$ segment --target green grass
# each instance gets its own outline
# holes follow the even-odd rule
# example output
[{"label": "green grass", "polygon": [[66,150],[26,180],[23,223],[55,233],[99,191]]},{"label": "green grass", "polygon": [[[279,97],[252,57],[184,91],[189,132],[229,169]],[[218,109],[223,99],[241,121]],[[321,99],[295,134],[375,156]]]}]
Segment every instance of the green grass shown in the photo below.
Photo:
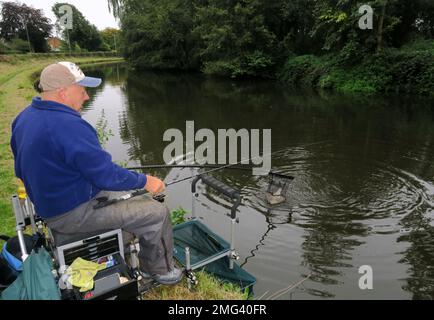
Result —
[{"label": "green grass", "polygon": [[243,294],[240,288],[230,283],[224,283],[202,271],[197,273],[198,285],[194,287],[190,290],[188,289],[187,280],[185,279],[179,284],[173,287],[161,286],[147,293],[142,297],[146,300],[224,300],[247,300],[248,298],[247,294]]}]

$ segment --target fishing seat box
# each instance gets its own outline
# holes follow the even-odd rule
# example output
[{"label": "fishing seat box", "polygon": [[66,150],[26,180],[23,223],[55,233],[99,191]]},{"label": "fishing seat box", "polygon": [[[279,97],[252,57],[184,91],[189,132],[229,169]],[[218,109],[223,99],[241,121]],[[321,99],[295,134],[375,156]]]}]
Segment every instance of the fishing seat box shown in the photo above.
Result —
[{"label": "fishing seat box", "polygon": [[[98,272],[94,279],[94,287],[91,291],[84,293],[79,292],[79,287],[62,291],[62,296],[67,299],[78,300],[128,300],[135,299],[139,296],[137,280],[132,275],[124,259],[124,251],[122,233],[120,229],[104,233],[96,233],[78,236],[79,237],[69,236],[50,231],[56,247],[55,254],[60,266],[69,266],[79,257],[85,260],[95,262],[103,260],[109,260],[113,262],[105,269]],[[117,279],[122,277],[129,281],[121,284]]]}]

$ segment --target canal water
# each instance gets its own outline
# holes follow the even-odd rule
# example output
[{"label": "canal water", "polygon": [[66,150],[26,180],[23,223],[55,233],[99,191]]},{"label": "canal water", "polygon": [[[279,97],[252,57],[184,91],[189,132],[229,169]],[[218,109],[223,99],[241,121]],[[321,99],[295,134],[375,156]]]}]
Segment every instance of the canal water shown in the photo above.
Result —
[{"label": "canal water", "polygon": [[[225,171],[214,175],[242,192],[243,200],[239,214],[240,222],[237,226],[236,246],[241,256],[239,264],[259,279],[255,289],[256,297],[264,299],[308,277],[301,285],[278,297],[284,299],[433,299],[434,293],[434,100],[412,96],[347,96],[294,90],[275,82],[254,80],[242,81],[208,78],[197,74],[134,73],[121,64],[87,70],[90,75],[103,77],[104,83],[100,88],[90,91],[91,99],[83,109],[83,117],[95,127],[102,118],[107,120],[107,132],[111,133],[105,147],[115,161],[131,166],[163,163],[163,152],[168,143],[163,141],[163,134],[169,127],[185,131],[186,121],[194,120],[196,129],[272,129],[272,152],[272,169],[295,177],[288,190],[286,203],[276,206],[269,206],[264,198],[269,180],[247,172]],[[201,186],[196,207],[200,218],[217,233],[229,240],[231,222],[226,216],[229,202]],[[191,197],[189,181],[167,188],[168,207],[191,210]],[[170,182],[197,173],[189,169],[147,171]],[[367,284],[363,265],[373,274],[372,289],[361,289],[360,283]]]}]

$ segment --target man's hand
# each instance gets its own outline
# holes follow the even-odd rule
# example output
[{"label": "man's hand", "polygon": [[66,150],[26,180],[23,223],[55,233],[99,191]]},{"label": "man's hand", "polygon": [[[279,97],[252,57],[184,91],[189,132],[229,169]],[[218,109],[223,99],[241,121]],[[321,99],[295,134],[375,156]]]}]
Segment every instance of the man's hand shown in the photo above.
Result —
[{"label": "man's hand", "polygon": [[147,182],[144,189],[153,195],[159,194],[165,191],[165,186],[164,182],[157,178],[152,176],[147,176]]}]

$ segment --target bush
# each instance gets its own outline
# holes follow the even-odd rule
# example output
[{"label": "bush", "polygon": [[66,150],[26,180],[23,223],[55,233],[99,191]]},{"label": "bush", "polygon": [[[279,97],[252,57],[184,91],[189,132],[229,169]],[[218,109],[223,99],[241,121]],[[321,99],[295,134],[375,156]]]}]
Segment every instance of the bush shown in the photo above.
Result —
[{"label": "bush", "polygon": [[317,87],[322,76],[326,74],[328,67],[326,63],[319,58],[312,55],[303,55],[305,56],[300,56],[289,59],[280,73],[279,76],[280,79],[292,85],[306,86],[311,87]]},{"label": "bush", "polygon": [[14,38],[9,44],[9,46],[13,52],[14,51],[21,53],[25,53],[30,52],[29,45],[27,41],[18,38]]},{"label": "bush", "polygon": [[402,47],[401,51],[407,52],[424,51],[428,51],[432,53],[434,53],[434,40],[430,39],[416,38],[411,42]]},{"label": "bush", "polygon": [[238,59],[233,59],[235,60],[227,61],[221,61],[223,60],[205,62],[202,71],[206,74],[210,75],[225,76],[229,76],[233,78],[235,78],[243,74],[240,63]]},{"label": "bush", "polygon": [[269,77],[273,74],[271,72],[274,65],[272,57],[263,53],[258,50],[248,55],[242,60],[244,60],[242,64],[243,74],[250,76]]},{"label": "bush", "polygon": [[390,49],[377,54],[365,56],[358,64],[348,64],[348,62],[358,58],[351,53],[354,49],[350,48],[336,58],[330,57],[301,56],[289,59],[279,74],[279,79],[291,85],[302,86],[346,92],[357,92],[370,93],[385,92],[410,93],[424,95],[434,95],[434,52],[427,50],[413,51]]},{"label": "bush", "polygon": [[[82,53],[87,52],[87,50],[83,50],[77,43],[71,43],[71,52],[74,53]],[[62,41],[62,43],[60,49],[61,52],[69,52],[70,50],[69,43],[66,41]]]},{"label": "bush", "polygon": [[100,51],[112,51],[109,45],[105,42],[103,42],[100,47]]},{"label": "bush", "polygon": [[231,60],[218,60],[205,62],[202,71],[207,75],[228,76],[232,78],[249,77],[266,77],[268,78],[273,77],[273,71],[274,64],[271,57],[259,51],[257,51],[239,58],[235,58]]},{"label": "bush", "polygon": [[367,52],[366,48],[362,47],[358,42],[354,41],[349,41],[342,49],[337,57],[337,58],[336,62],[341,65],[344,66],[352,66],[358,64],[363,60],[367,53]]},{"label": "bush", "polygon": [[391,57],[388,72],[390,81],[386,85],[385,91],[393,91],[407,93],[414,93],[426,95],[427,94],[434,94],[434,53],[427,51],[423,51],[419,52],[412,52],[414,53],[406,52],[397,54]]},{"label": "bush", "polygon": [[10,51],[9,45],[8,47],[4,42],[0,40],[0,54],[3,54],[8,52],[9,51]]}]

